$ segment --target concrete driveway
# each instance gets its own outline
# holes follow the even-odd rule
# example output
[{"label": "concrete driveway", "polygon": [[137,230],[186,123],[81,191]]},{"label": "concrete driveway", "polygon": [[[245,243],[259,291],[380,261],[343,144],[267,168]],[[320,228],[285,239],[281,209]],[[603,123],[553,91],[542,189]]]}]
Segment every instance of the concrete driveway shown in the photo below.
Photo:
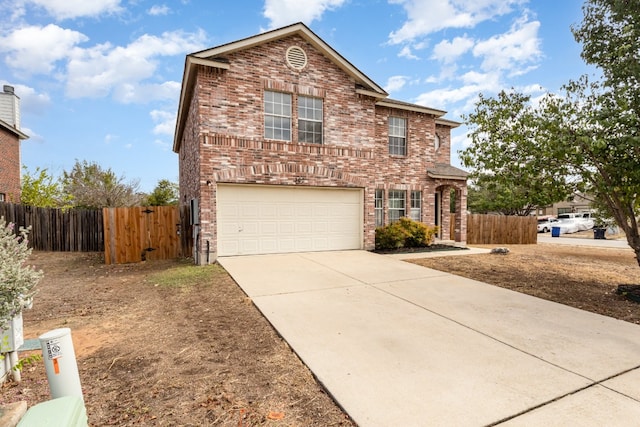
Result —
[{"label": "concrete driveway", "polygon": [[348,414],[361,426],[475,426],[490,425],[513,426],[619,426],[640,425],[640,326],[583,311],[500,288],[363,251],[342,251],[219,258],[220,262]]}]

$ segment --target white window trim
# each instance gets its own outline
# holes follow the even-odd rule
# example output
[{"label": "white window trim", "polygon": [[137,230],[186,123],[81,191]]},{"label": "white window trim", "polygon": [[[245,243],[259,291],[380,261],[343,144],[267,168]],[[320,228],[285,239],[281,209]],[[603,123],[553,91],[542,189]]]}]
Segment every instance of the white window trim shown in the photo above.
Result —
[{"label": "white window trim", "polygon": [[[410,218],[415,221],[421,222],[422,208],[422,202],[421,198],[423,192],[414,190],[410,194]],[[418,196],[416,197],[413,196]]]},{"label": "white window trim", "polygon": [[[389,222],[395,222],[401,218],[406,216],[407,196],[406,191],[402,190],[389,190],[388,196],[388,200],[389,208],[388,206],[389,216]],[[402,207],[396,207],[392,205],[397,201],[402,201]],[[403,198],[394,197],[401,194]]]},{"label": "white window trim", "polygon": [[[264,93],[263,107],[264,121],[264,135],[265,139],[270,139],[286,141],[291,141],[292,133],[292,107],[293,98],[291,94],[283,92],[265,90]],[[283,114],[267,113],[267,107],[266,109],[267,99],[267,93],[279,94],[289,97],[289,115]],[[274,134],[274,136],[267,136],[267,129],[273,129],[272,130],[278,129],[284,131],[288,129],[278,127],[268,128],[266,123],[267,117],[284,118],[288,119],[289,123],[288,132],[289,138],[276,138]],[[279,105],[287,105],[282,103]]]},{"label": "white window trim", "polygon": [[[297,99],[298,117],[298,142],[319,144],[323,144],[324,138],[324,102],[322,98],[298,95]],[[318,121],[318,119],[302,117],[300,115],[300,99],[308,99],[320,102],[320,111],[321,117]],[[305,131],[301,131],[302,127],[301,122],[321,123],[320,136],[320,142],[318,143],[317,142],[301,141],[300,136],[301,132],[307,133]]]},{"label": "white window trim", "polygon": [[[407,156],[407,119],[402,117],[390,116],[388,129],[389,135],[388,148],[391,155],[403,156]],[[402,131],[403,130],[402,134],[399,132],[395,132],[401,127],[391,123],[397,120],[403,123]],[[392,144],[392,138],[397,138],[402,139],[403,143],[401,146],[396,144]],[[397,152],[402,147],[402,153]]]}]

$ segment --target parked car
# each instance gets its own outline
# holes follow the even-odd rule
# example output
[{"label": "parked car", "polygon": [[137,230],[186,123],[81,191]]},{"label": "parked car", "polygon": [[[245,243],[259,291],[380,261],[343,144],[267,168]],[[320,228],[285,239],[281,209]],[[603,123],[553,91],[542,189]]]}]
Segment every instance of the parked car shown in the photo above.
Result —
[{"label": "parked car", "polygon": [[553,226],[558,224],[556,223],[560,222],[555,218],[550,217],[546,218],[539,218],[538,221],[537,227],[537,231],[543,233],[550,232]]}]

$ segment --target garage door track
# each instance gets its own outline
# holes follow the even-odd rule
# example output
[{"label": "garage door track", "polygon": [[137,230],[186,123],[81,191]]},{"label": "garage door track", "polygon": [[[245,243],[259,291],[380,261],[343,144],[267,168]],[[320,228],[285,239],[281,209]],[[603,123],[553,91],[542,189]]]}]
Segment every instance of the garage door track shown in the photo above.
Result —
[{"label": "garage door track", "polygon": [[583,311],[515,292],[364,251],[337,251],[219,258],[220,262],[348,414],[362,427],[373,426],[489,425],[516,426],[580,425],[585,426],[626,426],[640,421],[640,326]]}]

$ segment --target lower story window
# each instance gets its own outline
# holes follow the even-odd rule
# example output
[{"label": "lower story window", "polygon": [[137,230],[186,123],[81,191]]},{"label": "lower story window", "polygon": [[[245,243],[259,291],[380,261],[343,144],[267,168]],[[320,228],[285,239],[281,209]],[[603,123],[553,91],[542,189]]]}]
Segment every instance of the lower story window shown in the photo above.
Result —
[{"label": "lower story window", "polygon": [[401,218],[406,216],[406,192],[399,190],[389,190],[389,221],[392,222],[398,221]]},{"label": "lower story window", "polygon": [[380,227],[384,226],[384,190],[380,189],[375,189],[375,209],[374,207],[375,214],[375,227]]},{"label": "lower story window", "polygon": [[420,222],[421,220],[421,191],[411,191],[410,210],[410,217],[412,220]]}]

